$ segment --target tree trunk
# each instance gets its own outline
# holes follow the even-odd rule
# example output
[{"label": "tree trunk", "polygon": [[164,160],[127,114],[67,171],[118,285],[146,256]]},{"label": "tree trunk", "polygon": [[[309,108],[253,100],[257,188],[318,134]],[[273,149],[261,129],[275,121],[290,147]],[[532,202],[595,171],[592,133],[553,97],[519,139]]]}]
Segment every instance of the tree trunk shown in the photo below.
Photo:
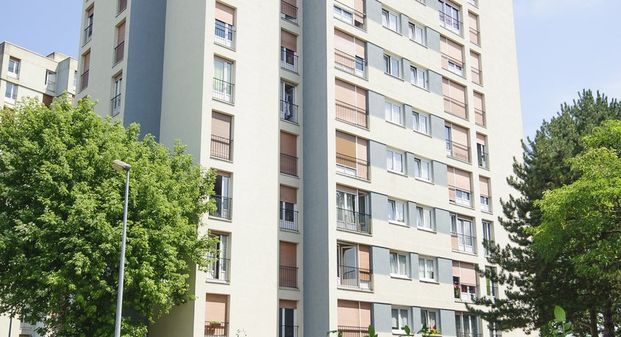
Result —
[{"label": "tree trunk", "polygon": [[589,327],[591,337],[595,337],[599,336],[598,332],[597,319],[597,313],[594,309],[590,309],[589,312]]},{"label": "tree trunk", "polygon": [[615,337],[615,328],[613,316],[612,304],[610,301],[606,303],[603,314],[604,324],[604,330],[603,337]]}]

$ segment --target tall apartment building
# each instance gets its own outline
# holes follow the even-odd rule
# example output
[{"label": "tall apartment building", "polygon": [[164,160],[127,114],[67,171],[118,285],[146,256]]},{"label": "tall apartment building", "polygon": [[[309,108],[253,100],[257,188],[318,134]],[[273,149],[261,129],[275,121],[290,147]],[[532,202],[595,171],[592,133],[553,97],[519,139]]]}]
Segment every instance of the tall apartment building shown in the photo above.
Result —
[{"label": "tall apartment building", "polygon": [[512,158],[520,152],[521,120],[512,5],[511,0],[216,0],[196,1],[138,0],[85,0],[83,9],[79,97],[90,96],[98,100],[97,110],[127,123],[140,122],[143,132],[155,134],[166,145],[180,139],[201,165],[217,169],[217,211],[205,217],[201,231],[219,238],[219,253],[209,270],[192,272],[191,288],[198,300],[179,307],[152,328],[150,336],[324,336],[328,330],[341,330],[346,337],[361,336],[371,323],[382,337],[403,333],[404,326],[434,328],[443,336],[499,336],[491,325],[468,313],[465,305],[478,296],[500,297],[505,292],[475,272],[475,268],[496,268],[486,262],[483,240],[507,243],[507,236],[495,219],[501,214],[500,198],[512,192],[504,180],[512,172]]},{"label": "tall apartment building", "polygon": [[68,92],[71,96],[75,96],[76,90],[78,61],[61,53],[55,52],[44,56],[8,42],[4,41],[0,45],[0,107],[4,106],[13,107],[17,101],[24,97],[36,97],[48,106],[54,98]]}]

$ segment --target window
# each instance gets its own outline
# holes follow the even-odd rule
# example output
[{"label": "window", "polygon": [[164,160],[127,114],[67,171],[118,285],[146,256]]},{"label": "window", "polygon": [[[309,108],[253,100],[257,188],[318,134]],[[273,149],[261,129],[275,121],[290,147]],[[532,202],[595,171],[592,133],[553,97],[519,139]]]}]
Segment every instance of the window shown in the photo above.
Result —
[{"label": "window", "polygon": [[404,173],[404,163],[403,159],[404,157],[404,153],[389,149],[387,151],[387,167],[388,171],[399,173]]},{"label": "window", "polygon": [[80,90],[83,90],[88,87],[89,78],[90,58],[90,51],[89,49],[82,57],[82,67],[83,67],[81,76],[80,77]]},{"label": "window", "polygon": [[434,228],[433,221],[433,217],[432,213],[434,211],[430,208],[421,206],[417,206],[416,209],[416,224],[418,228],[433,230]]},{"label": "window", "polygon": [[46,89],[49,91],[55,91],[56,87],[56,73],[53,71],[47,70],[46,73],[45,79]]},{"label": "window", "polygon": [[455,313],[455,317],[456,329],[457,336],[479,336],[478,322],[478,318],[476,316],[464,313]]},{"label": "window", "polygon": [[233,63],[229,61],[222,59],[218,58],[214,58],[214,86],[213,90],[214,98],[227,102],[231,103],[233,100],[233,86],[232,79]]},{"label": "window", "polygon": [[415,177],[419,179],[427,181],[431,181],[432,180],[432,176],[431,172],[432,172],[431,162],[428,160],[419,158],[415,158],[415,167],[414,165],[415,173]]},{"label": "window", "polygon": [[400,125],[403,125],[403,118],[401,109],[401,105],[393,102],[386,101],[385,104],[385,117],[387,121]]},{"label": "window", "polygon": [[448,61],[448,70],[455,74],[460,75],[458,76],[463,76],[463,68],[462,64],[460,64],[450,59]]},{"label": "window", "polygon": [[401,61],[399,58],[386,54],[384,56],[385,69],[385,73],[396,77],[401,78]]},{"label": "window", "polygon": [[[498,296],[498,287],[496,282],[490,277],[486,277],[486,295],[495,298],[499,297]],[[496,275],[496,269],[493,267],[486,266],[488,267],[485,267],[486,273],[492,275]]]},{"label": "window", "polygon": [[18,86],[15,84],[10,82],[6,82],[6,86],[5,95],[6,101],[10,103],[15,103],[15,102],[17,98]]},{"label": "window", "polygon": [[400,33],[401,28],[400,17],[399,15],[395,13],[385,9],[383,9],[382,12],[382,25],[387,28],[395,32]]},{"label": "window", "polygon": [[405,206],[405,202],[397,200],[392,200],[388,199],[388,218],[389,222],[397,223],[401,223],[401,224],[405,223],[405,213],[406,209]]},{"label": "window", "polygon": [[419,24],[409,23],[408,30],[409,38],[414,41],[420,44],[425,45],[426,45],[426,37],[425,28]]},{"label": "window", "polygon": [[94,11],[94,7],[92,5],[86,12],[85,26],[84,33],[84,44],[88,43],[91,39],[93,34]]},{"label": "window", "polygon": [[121,110],[121,105],[122,83],[122,76],[120,75],[116,77],[115,77],[113,81],[113,95],[111,105],[111,112],[112,116],[115,116],[119,114]]},{"label": "window", "polygon": [[20,70],[20,66],[21,62],[20,60],[16,58],[11,57],[9,58],[8,71],[8,75],[12,77],[17,77],[19,74]]},{"label": "window", "polygon": [[419,257],[419,276],[421,280],[430,281],[435,281],[436,277],[435,268],[435,259],[426,257]]},{"label": "window", "polygon": [[337,190],[336,193],[337,227],[343,229],[361,233],[365,233],[370,234],[369,198],[367,192],[361,191],[351,190],[348,192]]},{"label": "window", "polygon": [[212,238],[216,239],[216,248],[211,257],[214,259],[210,264],[207,271],[207,276],[209,279],[223,281],[229,281],[228,273],[229,261],[229,249],[230,243],[228,234],[209,234]]},{"label": "window", "polygon": [[221,172],[217,174],[214,189],[214,198],[216,202],[216,209],[211,212],[210,211],[210,215],[215,217],[227,219],[231,220],[232,212],[232,201],[231,194],[232,196],[231,185],[231,177],[229,173]]},{"label": "window", "polygon": [[[489,221],[483,221],[482,224],[483,242],[486,243],[492,243],[494,242],[493,229],[493,223]],[[484,248],[485,256],[489,256],[489,250],[486,248]]]},{"label": "window", "polygon": [[297,333],[296,316],[297,303],[294,301],[284,300],[280,300],[280,309],[279,322],[280,324],[279,337],[295,337]]},{"label": "window", "polygon": [[390,254],[390,260],[391,274],[404,277],[409,277],[408,259],[408,255],[404,253],[392,252]]},{"label": "window", "polygon": [[461,190],[456,190],[456,198],[455,202],[458,204],[467,206],[471,206],[471,193],[467,191]]},{"label": "window", "polygon": [[433,330],[439,330],[438,327],[438,313],[436,310],[426,309],[421,309],[421,322],[423,326]]},{"label": "window", "polygon": [[215,43],[231,48],[233,46],[234,36],[234,27],[235,9],[220,3],[216,1],[215,8]]},{"label": "window", "polygon": [[354,23],[354,18],[353,13],[335,5],[334,8],[334,17],[338,19],[351,25],[355,24]]},{"label": "window", "polygon": [[402,332],[405,326],[412,326],[409,322],[409,309],[405,308],[397,307],[398,308],[393,307],[391,311],[392,311],[392,328],[393,332]]},{"label": "window", "polygon": [[451,231],[453,236],[457,238],[457,242],[453,241],[453,249],[462,252],[470,253],[474,254],[476,242],[473,223],[470,219],[465,219],[455,214],[451,214]]},{"label": "window", "polygon": [[124,53],[125,31],[125,22],[122,22],[121,24],[116,27],[116,45],[114,49],[114,64],[116,64],[122,61],[124,57]]},{"label": "window", "polygon": [[428,135],[430,134],[430,116],[427,114],[416,112],[414,110],[413,115],[413,127],[414,131],[415,131]]},{"label": "window", "polygon": [[485,212],[490,212],[489,196],[482,195],[480,196],[481,210]]},{"label": "window", "polygon": [[411,78],[410,80],[412,84],[425,89],[428,89],[428,78],[427,71],[420,68],[419,67],[411,66],[410,69]]},{"label": "window", "polygon": [[440,8],[439,13],[440,21],[440,25],[457,33],[460,33],[461,26],[460,19],[460,11],[455,4],[445,0],[439,0]]}]

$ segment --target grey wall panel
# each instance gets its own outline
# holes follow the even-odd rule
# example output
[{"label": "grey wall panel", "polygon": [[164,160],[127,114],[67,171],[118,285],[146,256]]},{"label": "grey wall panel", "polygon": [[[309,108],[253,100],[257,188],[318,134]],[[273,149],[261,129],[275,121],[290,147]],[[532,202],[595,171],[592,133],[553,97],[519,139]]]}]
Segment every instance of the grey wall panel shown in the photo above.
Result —
[{"label": "grey wall panel", "polygon": [[411,81],[410,67],[411,65],[410,61],[404,58],[402,60],[402,67],[403,75],[402,77],[405,82],[410,83]]},{"label": "grey wall panel", "polygon": [[446,310],[440,310],[440,328],[443,336],[456,336],[457,334],[456,332],[455,315],[454,311]]},{"label": "grey wall panel", "polygon": [[[448,180],[447,165],[443,163],[437,161],[433,161],[432,163],[433,175],[433,180],[434,184],[442,186],[448,186]],[[447,199],[448,197],[448,191],[447,193]]]},{"label": "grey wall panel", "polygon": [[439,52],[440,50],[440,33],[435,30],[428,27],[426,27],[427,46],[431,49]]},{"label": "grey wall panel", "polygon": [[440,139],[444,141],[445,139],[445,134],[446,132],[445,127],[445,123],[444,119],[441,118],[434,115],[431,115],[431,134],[433,138]]},{"label": "grey wall panel", "polygon": [[438,95],[443,95],[442,80],[442,76],[439,74],[433,71],[429,70],[429,76],[428,74],[429,80],[429,91]]},{"label": "grey wall panel", "polygon": [[411,177],[414,177],[415,173],[415,158],[414,154],[408,152],[407,154],[406,152],[406,174]]},{"label": "grey wall panel", "polygon": [[410,253],[410,264],[411,272],[410,277],[413,279],[418,280],[419,278],[419,260],[418,262],[419,257],[418,254],[414,253]]},{"label": "grey wall panel", "polygon": [[452,284],[453,280],[452,279],[452,261],[448,259],[440,258],[437,259],[438,273],[438,282],[446,284]]},{"label": "grey wall panel", "polygon": [[421,308],[417,307],[412,307],[412,329],[414,333],[416,333],[422,329],[422,323]]},{"label": "grey wall panel", "polygon": [[374,226],[378,221],[387,221],[387,196],[381,194],[375,193],[370,193],[371,201],[371,209]]},{"label": "grey wall panel", "polygon": [[386,275],[390,275],[390,259],[389,250],[386,248],[373,246],[371,247],[372,257],[372,262],[373,274]]},{"label": "grey wall panel", "polygon": [[372,323],[374,327],[377,332],[390,333],[392,332],[392,328],[391,307],[389,304],[373,303],[372,308],[373,318]]},{"label": "grey wall panel", "polygon": [[383,48],[380,47],[371,43],[367,43],[367,48],[368,66],[379,70],[384,71],[384,59],[383,61],[384,52]]},{"label": "grey wall panel", "polygon": [[368,19],[377,23],[381,24],[382,20],[381,18],[382,12],[382,6],[380,2],[376,0],[367,0],[366,3],[367,10],[366,14]]},{"label": "grey wall panel", "polygon": [[370,165],[375,168],[382,170],[386,170],[386,145],[377,142],[371,141],[369,142],[370,154]]},{"label": "grey wall panel", "polygon": [[451,224],[450,213],[446,210],[436,208],[435,211],[435,223],[436,229],[438,233],[449,234],[450,234],[451,230]]},{"label": "grey wall panel", "polygon": [[384,96],[372,91],[368,91],[368,102],[369,114],[382,120],[386,119],[385,118],[385,112],[384,108],[385,100]]},{"label": "grey wall panel", "polygon": [[412,112],[413,110],[411,106],[407,105],[405,105],[404,108],[404,125],[406,129],[412,129],[413,124],[412,120],[413,120]]},{"label": "grey wall panel", "polygon": [[416,203],[412,202],[408,202],[408,208],[407,212],[408,214],[407,221],[409,226],[412,227],[416,227]]}]

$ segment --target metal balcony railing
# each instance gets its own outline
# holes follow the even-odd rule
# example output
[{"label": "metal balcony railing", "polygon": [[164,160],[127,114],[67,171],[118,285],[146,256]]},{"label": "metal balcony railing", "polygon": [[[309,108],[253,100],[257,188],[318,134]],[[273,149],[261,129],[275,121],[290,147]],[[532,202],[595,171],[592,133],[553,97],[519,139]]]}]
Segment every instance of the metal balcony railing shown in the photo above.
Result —
[{"label": "metal balcony railing", "polygon": [[372,270],[356,267],[351,266],[339,265],[338,268],[338,275],[337,284],[344,287],[353,288],[364,290],[373,290],[373,279]]},{"label": "metal balcony railing", "polygon": [[335,49],[335,67],[346,72],[362,78],[366,78],[366,73],[367,61],[363,58],[351,55],[341,50]]},{"label": "metal balcony railing", "polygon": [[343,326],[338,325],[338,329],[340,336],[345,337],[368,337],[368,327]]},{"label": "metal balcony railing", "polygon": [[299,212],[295,210],[282,208],[280,210],[280,229],[298,232],[298,216]]},{"label": "metal balcony railing", "polygon": [[469,146],[452,141],[446,140],[446,146],[447,156],[451,158],[470,163],[470,148]]},{"label": "metal balcony railing", "polygon": [[235,28],[234,26],[219,20],[215,20],[215,34],[214,38],[216,43],[230,48],[234,46],[235,32]]},{"label": "metal balcony railing", "polygon": [[281,100],[280,107],[280,112],[281,120],[289,122],[296,124],[298,124],[298,105],[295,104],[291,102],[283,100]]},{"label": "metal balcony railing", "polygon": [[215,258],[209,265],[207,271],[207,278],[211,280],[216,280],[226,282],[230,281],[229,271],[230,267],[230,259],[224,258]]},{"label": "metal balcony railing", "polygon": [[215,99],[223,101],[229,103],[233,103],[234,97],[234,84],[230,82],[217,78],[213,78],[213,96]]},{"label": "metal balcony railing", "polygon": [[368,161],[346,155],[338,153],[336,155],[336,160],[337,172],[348,175],[367,180],[369,179],[368,170]]},{"label": "metal balcony railing", "polygon": [[337,207],[336,211],[337,215],[337,226],[338,228],[359,233],[371,234],[371,215],[362,213],[356,212],[352,210],[340,208]]},{"label": "metal balcony railing", "polygon": [[123,60],[124,56],[124,41],[121,41],[114,49],[114,64],[117,64]]},{"label": "metal balcony railing", "polygon": [[212,216],[230,220],[232,213],[232,198],[217,195],[212,197],[215,201],[216,205],[216,209],[209,214]]},{"label": "metal balcony railing", "polygon": [[88,87],[89,77],[89,70],[85,70],[80,76],[80,90],[83,90]]},{"label": "metal balcony railing", "polygon": [[439,11],[439,13],[440,25],[456,33],[460,34],[461,32],[462,22],[448,14],[441,11]]},{"label": "metal balcony railing", "polygon": [[232,158],[231,154],[232,146],[232,140],[227,138],[221,137],[212,134],[211,139],[211,143],[210,154],[212,158],[215,158],[230,161]]},{"label": "metal balcony railing", "polygon": [[279,286],[289,288],[297,288],[298,272],[298,268],[291,266],[285,266],[281,265],[279,273]]},{"label": "metal balcony railing", "polygon": [[336,119],[344,122],[353,124],[364,128],[368,128],[368,114],[366,108],[362,108],[337,100],[336,99],[335,113]]},{"label": "metal balcony railing", "polygon": [[85,45],[87,43],[91,41],[93,33],[93,25],[91,22],[91,24],[87,26],[84,30],[84,40],[83,44]]},{"label": "metal balcony railing", "polygon": [[298,8],[295,6],[286,1],[282,0],[281,1],[281,15],[283,19],[290,21],[294,23],[297,23],[298,15]]},{"label": "metal balcony railing", "polygon": [[292,50],[282,47],[281,48],[281,54],[280,58],[281,62],[281,67],[288,70],[293,72],[298,73],[298,63],[299,65],[298,58],[299,58],[296,52]]},{"label": "metal balcony railing", "polygon": [[281,325],[279,331],[279,337],[297,337],[298,335],[298,326],[296,325]]},{"label": "metal balcony railing", "polygon": [[280,156],[280,172],[284,174],[292,175],[293,176],[297,176],[298,174],[298,159],[297,157],[286,154],[281,153]]},{"label": "metal balcony railing", "polygon": [[121,109],[121,99],[122,95],[119,93],[111,99],[111,115],[114,116],[118,115],[120,113]]},{"label": "metal balcony railing", "polygon": [[451,234],[453,239],[452,242],[452,248],[454,251],[463,252],[474,254],[476,253],[476,236],[465,234],[461,234],[453,232]]},{"label": "metal balcony railing", "polygon": [[229,323],[227,322],[205,322],[204,335],[206,337],[228,337],[228,327]]}]

